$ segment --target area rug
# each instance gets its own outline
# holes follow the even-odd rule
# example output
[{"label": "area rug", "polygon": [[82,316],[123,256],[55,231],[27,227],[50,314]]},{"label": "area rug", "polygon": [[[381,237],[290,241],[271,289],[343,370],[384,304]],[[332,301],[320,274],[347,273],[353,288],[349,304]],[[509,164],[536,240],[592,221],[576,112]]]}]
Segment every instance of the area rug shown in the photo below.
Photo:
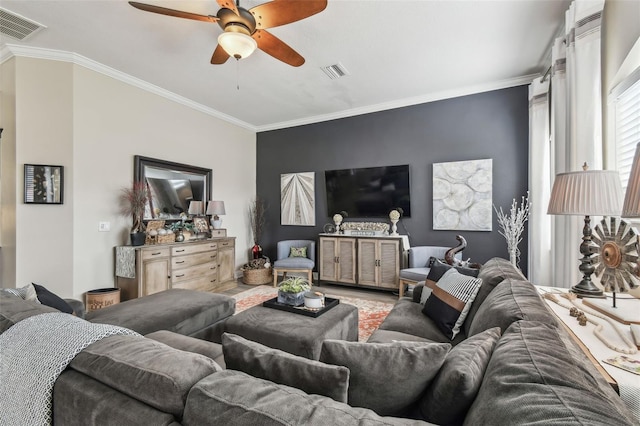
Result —
[{"label": "area rug", "polygon": [[[353,305],[358,308],[359,320],[359,342],[366,342],[370,335],[375,331],[390,312],[394,304],[357,298],[339,296],[333,296],[327,292],[326,297],[335,297],[340,299],[340,303],[345,303]],[[260,304],[267,300],[277,296],[277,289],[270,286],[259,286],[232,296],[236,299],[236,314],[249,308]]]}]

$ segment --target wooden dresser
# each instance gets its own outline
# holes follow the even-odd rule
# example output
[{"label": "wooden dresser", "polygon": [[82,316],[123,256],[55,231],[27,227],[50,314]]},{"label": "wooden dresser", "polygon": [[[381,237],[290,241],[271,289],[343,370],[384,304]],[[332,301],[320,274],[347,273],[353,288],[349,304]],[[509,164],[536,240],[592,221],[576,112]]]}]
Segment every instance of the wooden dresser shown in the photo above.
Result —
[{"label": "wooden dresser", "polygon": [[180,288],[216,292],[224,291],[235,286],[235,237],[222,237],[188,242],[140,246],[138,247],[124,246],[116,247],[116,286],[121,289],[121,300],[128,300],[173,288]]}]

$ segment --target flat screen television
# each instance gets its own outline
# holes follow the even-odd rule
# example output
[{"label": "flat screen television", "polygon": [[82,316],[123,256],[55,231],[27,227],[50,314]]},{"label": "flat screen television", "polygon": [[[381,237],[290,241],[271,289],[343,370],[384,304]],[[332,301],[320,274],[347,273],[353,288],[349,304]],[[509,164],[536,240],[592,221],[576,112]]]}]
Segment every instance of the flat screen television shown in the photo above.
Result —
[{"label": "flat screen television", "polygon": [[411,217],[410,192],[410,184],[409,165],[390,166],[346,169],[340,170],[325,170],[325,179],[328,215],[330,217],[345,210],[350,218],[367,217],[387,217],[391,210],[398,207],[402,208],[404,217]]}]

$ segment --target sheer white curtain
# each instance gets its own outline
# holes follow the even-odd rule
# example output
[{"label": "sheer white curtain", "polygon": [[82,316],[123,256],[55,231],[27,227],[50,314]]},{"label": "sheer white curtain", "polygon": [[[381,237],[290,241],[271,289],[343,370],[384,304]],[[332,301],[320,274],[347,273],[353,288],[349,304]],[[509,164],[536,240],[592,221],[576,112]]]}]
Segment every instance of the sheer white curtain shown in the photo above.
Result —
[{"label": "sheer white curtain", "polygon": [[[549,161],[550,173],[552,177],[559,173],[579,170],[585,161],[592,170],[602,169],[603,162],[602,137],[600,32],[601,18],[604,0],[575,0],[566,12],[564,37],[556,38],[552,51],[550,119],[549,128],[551,145],[548,160],[544,158],[544,151],[539,147],[531,150],[530,168],[538,167],[545,161]],[[550,280],[549,285],[561,287],[571,287],[580,281],[579,263],[581,238],[584,218],[571,216],[552,216],[551,221],[551,232],[537,234],[535,228],[529,230],[531,259],[535,262],[530,269],[543,280]],[[546,211],[549,198],[547,187],[535,196],[542,204],[537,212]],[[544,271],[534,268],[544,268],[544,257],[547,244],[550,248],[550,272],[545,278]],[[543,127],[536,130],[530,130],[531,135],[544,132]],[[535,120],[536,126],[545,126],[540,120]],[[538,238],[548,241],[531,242]],[[540,143],[530,138],[530,144]],[[554,181],[551,177],[549,185]]]},{"label": "sheer white curtain", "polygon": [[551,285],[551,218],[546,214],[547,204],[550,196],[551,178],[551,162],[549,124],[549,81],[539,77],[529,87],[529,157],[531,161],[529,168],[529,199],[531,203],[528,227],[529,242],[528,275],[529,280],[539,285]]}]

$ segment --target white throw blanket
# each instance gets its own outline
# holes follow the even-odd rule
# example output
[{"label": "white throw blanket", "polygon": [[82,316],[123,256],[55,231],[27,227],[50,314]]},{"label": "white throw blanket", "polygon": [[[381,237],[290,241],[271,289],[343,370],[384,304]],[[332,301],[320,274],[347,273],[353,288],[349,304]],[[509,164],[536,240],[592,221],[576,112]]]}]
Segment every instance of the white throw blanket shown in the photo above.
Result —
[{"label": "white throw blanket", "polygon": [[65,313],[46,313],[33,316],[18,322],[0,335],[0,425],[50,425],[52,421],[52,395],[54,383],[75,356],[91,343],[112,335],[140,335],[132,330],[107,324],[95,324]]}]

